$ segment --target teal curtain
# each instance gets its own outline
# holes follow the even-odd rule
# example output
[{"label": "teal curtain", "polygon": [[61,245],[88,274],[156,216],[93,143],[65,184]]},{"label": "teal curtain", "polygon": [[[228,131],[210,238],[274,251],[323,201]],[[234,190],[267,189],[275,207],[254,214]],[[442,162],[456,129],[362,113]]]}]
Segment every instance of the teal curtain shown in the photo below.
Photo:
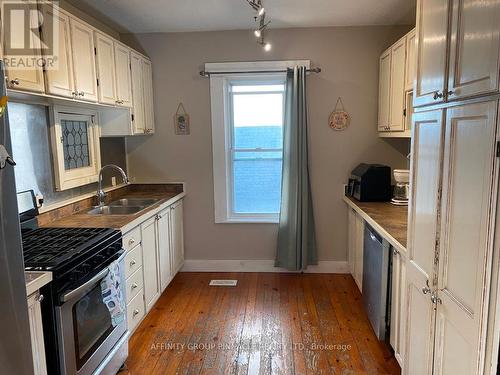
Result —
[{"label": "teal curtain", "polygon": [[307,69],[303,67],[296,67],[287,71],[284,134],[283,157],[282,192],[281,206],[276,259],[275,266],[285,268],[291,271],[301,271],[306,269],[308,265],[317,264],[317,253],[312,199],[310,184],[308,161],[308,131],[306,89],[306,77]]}]

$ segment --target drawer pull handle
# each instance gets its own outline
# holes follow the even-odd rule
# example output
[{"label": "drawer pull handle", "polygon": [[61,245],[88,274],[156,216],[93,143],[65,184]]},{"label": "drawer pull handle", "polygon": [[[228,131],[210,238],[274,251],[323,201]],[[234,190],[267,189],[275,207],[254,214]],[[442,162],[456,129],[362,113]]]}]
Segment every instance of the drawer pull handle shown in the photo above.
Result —
[{"label": "drawer pull handle", "polygon": [[136,265],[136,260],[132,260],[130,263],[130,265],[131,267],[135,265]]},{"label": "drawer pull handle", "polygon": [[140,312],[139,309],[135,309],[133,312],[133,317],[137,316],[139,313]]},{"label": "drawer pull handle", "polygon": [[44,300],[44,296],[45,295],[41,294],[37,297],[36,301],[37,299],[37,302],[42,302]]},{"label": "drawer pull handle", "polygon": [[20,85],[20,80],[17,78],[14,79],[9,82],[13,85]]},{"label": "drawer pull handle", "polygon": [[135,282],[133,285],[132,283],[131,289],[133,290],[137,288],[138,286]]},{"label": "drawer pull handle", "polygon": [[129,241],[129,245],[132,245],[136,242],[134,238],[131,238]]}]

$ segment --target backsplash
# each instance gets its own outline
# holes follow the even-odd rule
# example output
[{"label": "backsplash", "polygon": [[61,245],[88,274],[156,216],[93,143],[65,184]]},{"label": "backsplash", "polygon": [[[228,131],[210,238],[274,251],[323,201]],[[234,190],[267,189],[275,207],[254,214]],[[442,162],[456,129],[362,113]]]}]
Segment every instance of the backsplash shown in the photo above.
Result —
[{"label": "backsplash", "polygon": [[[40,193],[44,196],[45,206],[83,195],[91,192],[95,192],[97,188],[95,183],[72,189],[59,192],[55,190],[54,175],[50,142],[49,117],[47,106],[10,102],[9,107],[9,116],[12,140],[13,157],[17,164],[15,171],[17,192],[33,189],[36,194]],[[101,152],[101,165],[116,164],[126,169],[126,150],[124,138],[101,138],[100,142]],[[110,187],[112,171],[105,171],[104,176],[104,185]],[[116,183],[120,183],[119,177]]]}]

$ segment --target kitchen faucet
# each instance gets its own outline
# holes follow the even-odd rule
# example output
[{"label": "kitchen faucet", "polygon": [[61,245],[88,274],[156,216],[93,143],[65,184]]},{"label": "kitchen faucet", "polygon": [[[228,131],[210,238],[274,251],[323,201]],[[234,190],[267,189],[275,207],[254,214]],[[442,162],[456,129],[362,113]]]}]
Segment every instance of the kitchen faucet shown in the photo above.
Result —
[{"label": "kitchen faucet", "polygon": [[106,195],[102,188],[102,175],[104,170],[107,169],[115,169],[120,172],[121,175],[124,183],[127,184],[129,183],[129,180],[125,172],[122,168],[118,166],[113,164],[108,164],[110,165],[103,166],[100,170],[98,180],[98,187],[97,194],[98,206],[102,207],[104,204],[104,202]]}]

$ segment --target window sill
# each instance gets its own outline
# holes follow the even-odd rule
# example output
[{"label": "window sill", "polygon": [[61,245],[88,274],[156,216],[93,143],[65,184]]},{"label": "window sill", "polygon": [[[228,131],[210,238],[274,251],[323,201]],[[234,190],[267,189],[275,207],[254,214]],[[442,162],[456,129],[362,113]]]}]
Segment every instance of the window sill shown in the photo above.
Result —
[{"label": "window sill", "polygon": [[279,219],[261,218],[228,218],[228,219],[216,221],[216,224],[279,224]]}]

